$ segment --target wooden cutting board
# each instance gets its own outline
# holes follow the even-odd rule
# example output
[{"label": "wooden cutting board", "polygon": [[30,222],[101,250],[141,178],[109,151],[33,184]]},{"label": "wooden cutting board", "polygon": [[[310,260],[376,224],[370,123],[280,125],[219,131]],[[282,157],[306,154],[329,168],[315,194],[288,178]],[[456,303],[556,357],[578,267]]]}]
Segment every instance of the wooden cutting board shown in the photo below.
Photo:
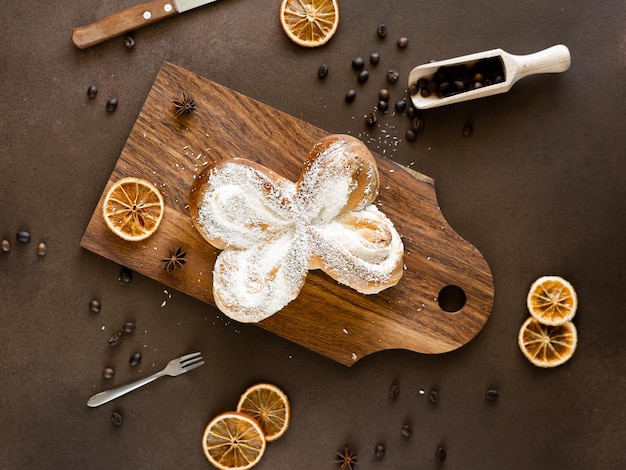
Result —
[{"label": "wooden cutting board", "polygon": [[[218,251],[206,243],[193,226],[187,209],[188,193],[196,172],[211,161],[236,156],[256,161],[295,181],[299,176],[305,156],[316,140],[330,133],[169,63],[164,63],[152,87],[81,241],[81,246],[168,286],[212,305],[212,269]],[[422,353],[444,353],[462,347],[479,332],[489,317],[494,297],[493,279],[487,263],[477,249],[463,239],[448,225],[439,208],[433,180],[376,155],[381,178],[378,206],[393,221],[405,244],[405,272],[399,284],[376,295],[366,296],[337,283],[320,271],[311,271],[299,297],[280,312],[257,325],[347,366],[374,352],[389,349],[404,349]],[[157,232],[147,240],[133,243],[121,240],[108,230],[101,215],[103,196],[113,182],[125,176],[137,176],[154,183],[164,195],[166,207],[164,218]],[[170,248],[179,246],[187,253],[185,268],[168,273],[162,269],[161,259],[168,257]],[[181,98],[183,91],[195,99],[198,109],[190,116],[176,117],[173,101]],[[466,298],[460,309],[452,313],[444,301],[452,289],[452,285]]]}]

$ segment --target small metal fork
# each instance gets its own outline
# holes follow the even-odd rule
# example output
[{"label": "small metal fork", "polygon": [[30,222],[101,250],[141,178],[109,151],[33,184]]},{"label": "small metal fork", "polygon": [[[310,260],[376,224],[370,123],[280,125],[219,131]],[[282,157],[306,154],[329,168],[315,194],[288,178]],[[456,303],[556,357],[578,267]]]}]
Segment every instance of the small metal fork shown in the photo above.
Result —
[{"label": "small metal fork", "polygon": [[152,382],[157,379],[166,375],[173,376],[177,376],[190,371],[204,364],[202,357],[200,352],[196,352],[171,360],[164,369],[152,375],[128,384],[112,389],[101,392],[96,394],[89,399],[87,403],[88,407],[97,407],[147,384]]}]

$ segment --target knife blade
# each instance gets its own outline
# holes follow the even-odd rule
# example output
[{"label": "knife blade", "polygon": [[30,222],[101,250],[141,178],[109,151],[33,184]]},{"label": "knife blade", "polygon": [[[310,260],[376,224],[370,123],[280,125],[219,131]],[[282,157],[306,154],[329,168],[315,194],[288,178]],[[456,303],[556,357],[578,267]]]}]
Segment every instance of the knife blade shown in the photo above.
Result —
[{"label": "knife blade", "polygon": [[158,21],[216,1],[217,0],[155,0],[120,11],[95,22],[72,30],[72,41],[77,48],[84,49]]}]

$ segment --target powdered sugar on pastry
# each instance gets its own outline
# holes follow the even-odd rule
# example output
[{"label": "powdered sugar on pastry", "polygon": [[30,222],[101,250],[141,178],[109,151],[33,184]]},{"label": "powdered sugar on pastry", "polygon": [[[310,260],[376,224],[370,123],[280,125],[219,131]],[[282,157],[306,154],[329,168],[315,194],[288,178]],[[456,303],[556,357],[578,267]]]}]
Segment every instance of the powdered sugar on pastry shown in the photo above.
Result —
[{"label": "powdered sugar on pastry", "polygon": [[240,159],[225,160],[211,165],[197,176],[190,193],[190,210],[195,226],[207,241],[222,250],[215,263],[213,291],[217,307],[230,317],[241,322],[258,322],[278,311],[298,296],[309,269],[321,269],[339,282],[367,294],[376,293],[397,283],[402,275],[403,244],[391,221],[372,204],[378,193],[379,177],[374,158],[362,142],[350,136],[332,135],[320,140],[309,153],[298,182],[294,183],[256,163]]}]

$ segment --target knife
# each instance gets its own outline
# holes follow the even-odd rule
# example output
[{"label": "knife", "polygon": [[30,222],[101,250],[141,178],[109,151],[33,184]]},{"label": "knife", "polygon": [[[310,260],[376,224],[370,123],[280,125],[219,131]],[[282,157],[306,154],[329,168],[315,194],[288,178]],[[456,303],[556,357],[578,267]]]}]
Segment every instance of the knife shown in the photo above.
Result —
[{"label": "knife", "polygon": [[210,3],[217,0],[155,0],[126,9],[99,20],[91,24],[73,29],[72,34],[72,41],[77,48],[84,49],[141,27]]}]

